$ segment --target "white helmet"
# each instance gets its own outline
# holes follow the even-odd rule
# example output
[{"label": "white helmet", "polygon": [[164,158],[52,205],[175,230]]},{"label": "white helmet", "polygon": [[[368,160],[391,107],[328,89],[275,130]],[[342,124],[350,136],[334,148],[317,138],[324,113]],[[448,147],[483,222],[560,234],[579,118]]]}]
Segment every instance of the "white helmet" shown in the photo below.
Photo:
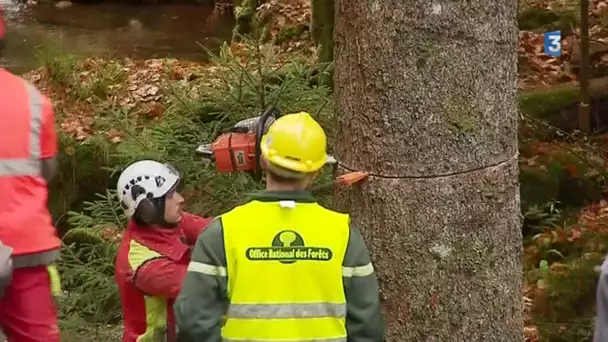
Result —
[{"label": "white helmet", "polygon": [[[175,168],[170,165],[151,160],[142,160],[129,165],[121,174],[117,183],[117,192],[118,196],[126,215],[130,218],[134,213],[141,201],[147,198],[161,198],[177,185],[180,179],[179,173]],[[136,184],[137,188],[133,189]]]}]

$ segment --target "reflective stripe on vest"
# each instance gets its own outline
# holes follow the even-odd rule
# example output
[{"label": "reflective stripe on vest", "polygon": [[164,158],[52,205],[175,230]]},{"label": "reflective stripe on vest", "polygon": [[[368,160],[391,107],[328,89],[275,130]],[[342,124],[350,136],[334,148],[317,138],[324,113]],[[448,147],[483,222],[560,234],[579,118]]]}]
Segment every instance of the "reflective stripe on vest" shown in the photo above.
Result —
[{"label": "reflective stripe on vest", "polygon": [[[146,329],[144,333],[137,337],[137,341],[165,341],[167,337],[168,327],[167,328],[168,310],[169,308],[167,299],[160,296],[149,296],[142,293],[144,300],[146,316],[145,319],[146,325]],[[128,261],[135,277],[139,268],[152,260],[162,257],[162,255],[155,251],[139,243],[134,239],[130,241],[128,257]]]},{"label": "reflective stripe on vest", "polygon": [[307,340],[299,339],[295,339],[289,340],[283,339],[279,340],[273,339],[250,339],[252,338],[240,339],[227,338],[223,337],[222,340],[224,342],[346,342],[348,338],[344,337],[331,338],[321,339],[305,339]]},{"label": "reflective stripe on vest", "polygon": [[25,85],[27,90],[29,101],[30,124],[29,131],[29,138],[30,142],[29,151],[29,156],[26,158],[0,159],[0,176],[37,176],[41,175],[41,163],[40,159],[41,153],[41,134],[43,111],[43,98],[36,88],[32,85],[26,82]]},{"label": "reflective stripe on vest", "polygon": [[309,318],[332,317],[340,318],[346,316],[346,304],[322,303],[308,303],[302,304],[231,304],[228,309],[227,318],[252,318],[263,319],[286,318]]},{"label": "reflective stripe on vest", "polygon": [[[227,277],[229,302],[225,323],[222,328],[222,341],[276,342],[281,341],[339,342],[346,341],[346,301],[343,282],[344,270],[342,266],[349,238],[348,216],[328,210],[315,203],[296,203],[294,207],[281,207],[279,202],[252,201],[221,216],[223,228],[227,265],[226,269],[200,263],[191,266],[193,271]],[[347,273],[352,276],[356,271],[348,269]]]}]

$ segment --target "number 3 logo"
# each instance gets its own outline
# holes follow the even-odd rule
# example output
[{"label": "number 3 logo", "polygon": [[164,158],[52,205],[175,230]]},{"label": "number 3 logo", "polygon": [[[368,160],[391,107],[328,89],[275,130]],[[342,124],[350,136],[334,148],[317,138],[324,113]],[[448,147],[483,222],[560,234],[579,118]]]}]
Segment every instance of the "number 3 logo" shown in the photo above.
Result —
[{"label": "number 3 logo", "polygon": [[551,35],[547,38],[549,38],[550,43],[548,46],[549,51],[553,52],[557,52],[561,50],[561,36],[557,35]]},{"label": "number 3 logo", "polygon": [[561,31],[554,31],[552,32],[548,32],[544,34],[544,50],[546,54],[550,56],[557,57],[561,55]]}]

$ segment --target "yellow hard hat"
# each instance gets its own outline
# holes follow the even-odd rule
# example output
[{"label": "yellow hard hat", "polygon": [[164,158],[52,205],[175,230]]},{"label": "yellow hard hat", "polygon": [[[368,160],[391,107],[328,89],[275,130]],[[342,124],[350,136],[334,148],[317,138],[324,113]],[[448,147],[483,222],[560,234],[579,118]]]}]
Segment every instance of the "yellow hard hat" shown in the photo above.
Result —
[{"label": "yellow hard hat", "polygon": [[326,136],[324,131],[320,124],[314,120],[310,114],[305,112],[301,112],[285,115],[277,119],[269,128],[267,133],[262,137],[261,144],[261,150],[263,157],[273,164],[291,171],[306,173],[314,172],[322,168],[325,163],[327,158],[326,151]]}]

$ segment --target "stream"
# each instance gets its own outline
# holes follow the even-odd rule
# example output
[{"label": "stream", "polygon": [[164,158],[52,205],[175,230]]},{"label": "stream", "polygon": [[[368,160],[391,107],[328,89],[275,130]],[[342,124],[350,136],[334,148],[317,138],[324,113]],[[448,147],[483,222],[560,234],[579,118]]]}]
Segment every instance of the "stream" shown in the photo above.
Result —
[{"label": "stream", "polygon": [[88,56],[108,56],[141,58],[166,57],[195,60],[204,60],[206,55],[201,45],[215,50],[224,41],[230,38],[235,19],[228,16],[222,17],[213,13],[213,4],[164,4],[146,5],[122,2],[63,3],[67,7],[61,8],[54,3],[41,2],[36,4],[6,0],[0,0],[0,6],[4,7],[7,21],[7,33],[5,41],[5,48],[0,57],[0,65],[16,73],[26,72],[38,66],[35,49],[38,45],[53,44],[67,52]]}]

